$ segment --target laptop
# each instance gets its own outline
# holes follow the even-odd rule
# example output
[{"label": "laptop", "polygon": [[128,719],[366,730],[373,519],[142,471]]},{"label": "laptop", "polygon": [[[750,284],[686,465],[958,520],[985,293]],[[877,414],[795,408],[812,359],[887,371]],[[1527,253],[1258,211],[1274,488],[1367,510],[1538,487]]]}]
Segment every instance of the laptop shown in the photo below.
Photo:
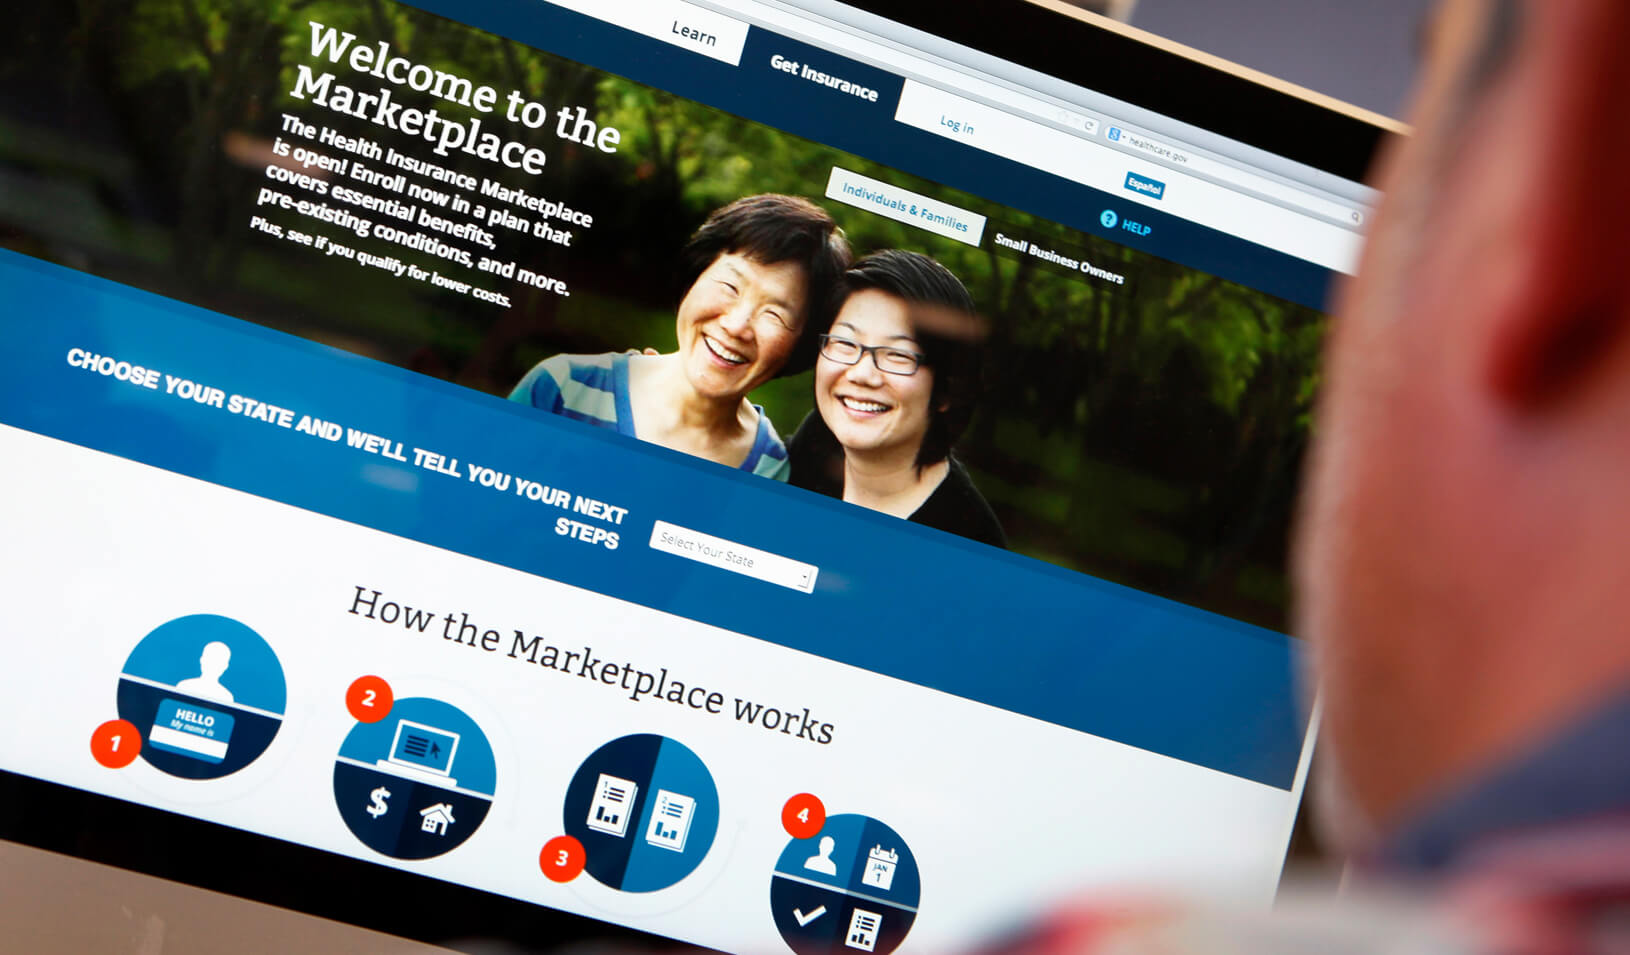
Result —
[{"label": "laptop", "polygon": [[0,137],[0,447],[8,660],[0,675],[0,831],[9,883],[97,885],[36,942],[86,946],[99,912],[149,912],[179,940],[201,912],[246,938],[542,949],[587,939],[744,952],[954,952],[1070,899],[1149,893],[1269,905],[1296,825],[1317,718],[1297,679],[1306,650],[1287,625],[1286,542],[1334,282],[1353,271],[1376,195],[1359,182],[1389,123],[1092,18],[1016,2],[996,7],[893,0],[379,0],[371,4],[27,5],[5,41]]}]

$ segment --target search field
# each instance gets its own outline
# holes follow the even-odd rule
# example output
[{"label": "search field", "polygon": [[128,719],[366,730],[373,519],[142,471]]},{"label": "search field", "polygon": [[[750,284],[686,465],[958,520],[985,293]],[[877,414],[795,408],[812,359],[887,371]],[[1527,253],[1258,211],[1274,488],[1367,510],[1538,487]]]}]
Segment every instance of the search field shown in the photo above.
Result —
[{"label": "search field", "polygon": [[[913,127],[1117,196],[1119,200],[1143,205],[1349,275],[1355,270],[1362,239],[1356,232],[1212,182],[1122,152],[1100,142],[1087,141],[1072,134],[908,79],[904,82],[895,120]],[[1126,187],[1129,175],[1163,184],[1159,197]]]},{"label": "search field", "polygon": [[739,67],[749,27],[746,23],[679,0],[550,0],[552,4]]},{"label": "search field", "polygon": [[652,549],[805,593],[812,593],[819,570],[816,566],[658,520],[654,525],[650,545]]}]

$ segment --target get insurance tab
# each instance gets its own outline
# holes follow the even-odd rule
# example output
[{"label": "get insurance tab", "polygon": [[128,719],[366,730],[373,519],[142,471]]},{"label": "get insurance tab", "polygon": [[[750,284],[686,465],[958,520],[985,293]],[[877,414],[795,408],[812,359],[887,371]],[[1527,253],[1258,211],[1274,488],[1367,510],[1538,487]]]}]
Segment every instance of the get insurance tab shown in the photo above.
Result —
[{"label": "get insurance tab", "polygon": [[764,29],[754,32],[744,54],[744,65],[753,70],[755,82],[759,82],[784,105],[795,103],[825,110],[843,110],[851,107],[880,107],[892,110],[903,82],[898,75]]}]

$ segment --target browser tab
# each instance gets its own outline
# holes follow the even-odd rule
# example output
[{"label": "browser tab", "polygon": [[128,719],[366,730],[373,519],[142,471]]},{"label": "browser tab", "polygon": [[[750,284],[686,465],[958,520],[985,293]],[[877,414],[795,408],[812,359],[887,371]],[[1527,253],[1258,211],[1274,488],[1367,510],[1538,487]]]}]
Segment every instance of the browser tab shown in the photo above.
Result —
[{"label": "browser tab", "polygon": [[771,57],[771,68],[806,81],[867,102],[876,103],[879,99],[879,93],[877,89],[849,79],[838,73],[828,73],[811,64],[777,54]]},{"label": "browser tab", "polygon": [[838,115],[850,107],[892,109],[903,82],[899,76],[874,67],[768,31],[759,31],[753,35],[743,55],[747,68],[763,71],[753,82],[762,82],[767,91]]}]

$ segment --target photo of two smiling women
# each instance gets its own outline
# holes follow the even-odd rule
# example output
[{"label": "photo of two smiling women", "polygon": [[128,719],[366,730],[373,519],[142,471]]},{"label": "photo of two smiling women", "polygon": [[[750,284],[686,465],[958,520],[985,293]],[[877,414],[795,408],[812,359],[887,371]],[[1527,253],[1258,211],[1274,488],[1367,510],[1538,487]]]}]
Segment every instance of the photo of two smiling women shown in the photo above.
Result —
[{"label": "photo of two smiling women", "polygon": [[[647,229],[615,247],[596,223],[598,259],[573,261],[573,296],[515,316],[500,374],[478,385],[524,404],[973,540],[1274,628],[1284,629],[1284,544],[1295,477],[1304,447],[1324,318],[1320,313],[763,127],[642,89],[649,113],[631,127],[650,137],[651,154],[675,156],[680,167],[667,175],[637,168],[619,187],[631,223],[644,205],[631,191],[673,189],[663,207],[677,210],[663,244]],[[836,166],[988,216],[982,244],[972,246],[826,198],[821,190]],[[993,242],[998,230],[1126,278],[1116,284]],[[630,288],[627,275],[667,278]]]}]

